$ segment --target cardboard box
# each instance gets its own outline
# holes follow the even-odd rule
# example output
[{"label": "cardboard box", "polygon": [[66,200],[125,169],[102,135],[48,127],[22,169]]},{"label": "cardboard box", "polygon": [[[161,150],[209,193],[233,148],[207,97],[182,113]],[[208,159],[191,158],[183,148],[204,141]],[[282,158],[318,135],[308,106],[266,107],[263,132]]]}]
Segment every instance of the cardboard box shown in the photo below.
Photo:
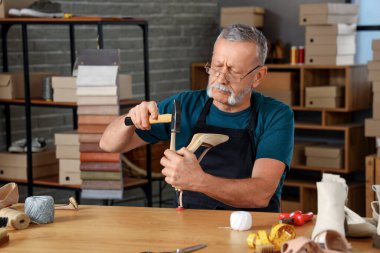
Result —
[{"label": "cardboard box", "polygon": [[305,62],[306,64],[317,65],[350,65],[354,64],[354,55],[322,55],[324,56],[316,55],[312,55],[307,53],[307,50],[306,52],[305,58]]},{"label": "cardboard box", "polygon": [[65,172],[80,173],[80,160],[78,159],[60,159],[59,162],[59,168],[60,172]]},{"label": "cardboard box", "polygon": [[57,148],[56,153],[56,157],[59,159],[79,159],[80,157],[79,145],[58,145]]},{"label": "cardboard box", "polygon": [[55,135],[55,145],[71,145],[78,146],[80,145],[79,140],[78,133],[75,131],[69,131],[65,132],[57,133]]},{"label": "cardboard box", "polygon": [[312,25],[327,25],[344,23],[349,24],[357,23],[358,19],[357,16],[353,15],[324,15],[326,14],[318,15],[304,14],[300,14],[299,19],[299,25],[305,25],[303,26]]},{"label": "cardboard box", "polygon": [[17,9],[21,9],[27,7],[36,1],[34,0],[1,0],[0,3],[0,18],[5,18],[9,16],[8,13],[9,9],[13,9],[11,8]]},{"label": "cardboard box", "polygon": [[221,18],[220,25],[221,27],[225,27],[231,24],[237,24],[235,23],[245,24],[257,27],[262,27],[264,18],[263,17],[265,12],[265,8],[251,6],[248,6],[244,7],[222,7],[221,10]]},{"label": "cardboard box", "polygon": [[[18,98],[23,99],[24,97],[24,76],[22,72],[15,73],[0,73],[0,99],[14,99]],[[30,72],[30,98],[42,98],[42,85],[44,77],[51,76],[53,73],[41,72]]]},{"label": "cardboard box", "polygon": [[325,45],[320,45],[308,44],[305,49],[308,55],[328,55],[332,56],[339,55],[352,55],[356,53],[356,48],[355,43],[350,43],[352,44],[339,44],[331,45],[333,44]]},{"label": "cardboard box", "polygon": [[[0,167],[0,177],[4,179],[17,179],[26,180],[27,178],[27,168],[25,167],[2,166],[1,166]],[[58,175],[58,163],[53,163],[55,164],[49,164],[38,166],[33,166],[33,179],[50,176],[53,176]]]},{"label": "cardboard box", "polygon": [[281,101],[290,106],[295,104],[295,92],[294,92],[290,90],[285,90],[267,89],[263,89],[259,90],[259,92],[265,95]]},{"label": "cardboard box", "polygon": [[315,97],[313,98],[320,97],[339,97],[344,95],[344,87],[342,86],[313,86],[311,87],[306,87],[305,90],[306,97]]},{"label": "cardboard box", "polygon": [[70,76],[53,76],[52,79],[52,85],[53,89],[76,89],[76,77]]},{"label": "cardboard box", "polygon": [[380,120],[378,119],[365,119],[365,136],[368,137],[380,137]]},{"label": "cardboard box", "polygon": [[377,148],[377,157],[380,158],[380,148]]},{"label": "cardboard box", "polygon": [[373,82],[380,81],[380,71],[374,70],[369,70],[368,73],[368,80],[371,81],[375,81]]},{"label": "cardboard box", "polygon": [[380,61],[380,50],[378,51],[373,51],[373,58],[372,56],[373,60]]},{"label": "cardboard box", "polygon": [[53,93],[53,101],[58,102],[77,102],[77,98],[76,89],[68,89],[54,88]]},{"label": "cardboard box", "polygon": [[306,35],[305,42],[306,40],[306,49],[310,47],[312,45],[347,45],[347,44],[351,45],[355,45],[355,41],[356,37],[355,35],[331,35],[327,36],[317,35]]},{"label": "cardboard box", "polygon": [[316,146],[305,146],[306,164],[308,166],[323,167],[340,169],[343,168],[343,152],[343,147],[327,145],[320,145]]},{"label": "cardboard box", "polygon": [[306,163],[305,147],[307,146],[311,146],[314,144],[315,146],[315,143],[311,142],[309,142],[295,141],[294,146],[293,153],[292,164],[299,165],[305,165]]},{"label": "cardboard box", "polygon": [[77,89],[76,81],[76,77],[68,76],[56,76],[52,77],[52,84],[54,92],[53,95],[53,100],[59,102],[77,102],[77,95],[88,96],[97,96],[118,95],[120,99],[129,99],[133,97],[132,90],[132,76],[128,74],[118,74],[118,88],[115,84],[115,86],[79,86]]},{"label": "cardboard box", "polygon": [[376,50],[380,51],[380,40],[376,39],[378,40],[372,40],[372,50],[374,51],[378,51]]},{"label": "cardboard box", "polygon": [[[16,167],[27,168],[27,158],[26,153],[16,153],[4,152],[0,152],[0,166],[9,167]],[[48,149],[48,150],[40,152],[34,153],[32,153],[32,163],[33,167],[43,166],[44,165],[58,163],[57,159],[55,157],[55,150],[53,149]]]},{"label": "cardboard box", "polygon": [[372,185],[380,184],[380,157],[376,157],[376,155],[368,155],[370,156],[366,156],[365,173],[366,185],[365,183],[366,201],[366,217],[372,217],[372,215],[371,202],[377,200],[376,197],[375,193],[372,189]]},{"label": "cardboard box", "polygon": [[377,102],[373,101],[373,113],[372,115],[374,119],[376,119],[380,120],[380,102]]},{"label": "cardboard box", "polygon": [[295,73],[293,72],[273,72],[269,71],[267,75],[263,81],[256,89],[258,91],[269,89],[284,90],[293,90],[296,88]]},{"label": "cardboard box", "polygon": [[357,28],[356,24],[332,24],[334,25],[318,26],[305,26],[306,36],[328,36],[347,35],[352,35],[356,34],[356,28]]},{"label": "cardboard box", "polygon": [[68,184],[80,184],[83,182],[80,178],[80,160],[79,160],[60,159],[59,164],[59,183],[67,185]]},{"label": "cardboard box", "polygon": [[306,97],[306,100],[305,107],[314,108],[338,108],[343,107],[344,102],[343,97]]},{"label": "cardboard box", "polygon": [[380,61],[368,61],[368,69],[370,70],[379,71],[380,69]]},{"label": "cardboard box", "polygon": [[313,15],[320,14],[333,14],[348,15],[346,14],[357,15],[359,10],[359,9],[358,5],[353,4],[339,3],[316,3],[314,4],[300,4],[300,14],[309,14]]},{"label": "cardboard box", "polygon": [[372,82],[372,90],[374,94],[374,96],[379,96],[380,98],[380,81],[374,81],[376,82]]}]

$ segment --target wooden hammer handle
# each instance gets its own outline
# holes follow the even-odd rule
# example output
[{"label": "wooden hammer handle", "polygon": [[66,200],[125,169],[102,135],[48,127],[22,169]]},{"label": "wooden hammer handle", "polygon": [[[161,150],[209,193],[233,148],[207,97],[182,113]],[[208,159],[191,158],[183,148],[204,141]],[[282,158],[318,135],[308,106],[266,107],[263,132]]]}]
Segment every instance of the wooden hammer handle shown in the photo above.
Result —
[{"label": "wooden hammer handle", "polygon": [[[160,116],[159,114],[157,119],[153,119],[149,118],[149,120],[150,124],[165,123],[170,123],[172,115],[170,114],[161,114]],[[124,121],[125,125],[128,126],[133,125],[133,123],[130,117],[126,117]]]}]

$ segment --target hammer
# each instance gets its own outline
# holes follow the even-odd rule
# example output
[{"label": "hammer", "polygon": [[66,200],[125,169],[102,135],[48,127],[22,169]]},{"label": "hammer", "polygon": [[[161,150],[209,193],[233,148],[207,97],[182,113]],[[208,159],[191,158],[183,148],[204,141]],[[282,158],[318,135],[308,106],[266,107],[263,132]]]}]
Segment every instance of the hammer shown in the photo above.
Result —
[{"label": "hammer", "polygon": [[[170,114],[161,114],[160,116],[159,114],[157,119],[153,119],[149,118],[149,120],[150,124],[165,123],[170,123],[172,120],[172,115]],[[130,117],[125,117],[125,118],[124,122],[126,126],[134,125]]]}]

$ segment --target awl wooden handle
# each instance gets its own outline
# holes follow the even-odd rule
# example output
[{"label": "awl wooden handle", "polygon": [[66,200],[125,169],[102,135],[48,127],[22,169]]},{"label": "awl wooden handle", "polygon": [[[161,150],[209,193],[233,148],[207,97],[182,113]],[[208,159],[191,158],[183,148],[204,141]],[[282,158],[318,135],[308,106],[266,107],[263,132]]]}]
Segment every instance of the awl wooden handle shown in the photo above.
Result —
[{"label": "awl wooden handle", "polygon": [[[165,123],[170,123],[171,121],[172,115],[170,114],[161,114],[160,116],[159,114],[157,119],[153,119],[149,118],[149,120],[150,124]],[[125,125],[128,126],[133,125],[133,123],[130,117],[126,117],[124,121]]]}]

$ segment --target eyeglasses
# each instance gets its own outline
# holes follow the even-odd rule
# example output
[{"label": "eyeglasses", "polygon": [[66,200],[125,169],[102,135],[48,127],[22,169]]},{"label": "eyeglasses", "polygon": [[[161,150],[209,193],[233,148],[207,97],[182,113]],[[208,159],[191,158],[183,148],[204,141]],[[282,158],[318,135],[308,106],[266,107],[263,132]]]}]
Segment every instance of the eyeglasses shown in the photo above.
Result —
[{"label": "eyeglasses", "polygon": [[235,83],[239,83],[246,77],[254,71],[259,68],[263,66],[261,65],[259,65],[254,68],[244,75],[242,76],[238,74],[234,74],[230,72],[223,72],[211,67],[208,62],[204,67],[206,71],[206,73],[215,78],[215,79],[219,77],[223,74],[225,78],[228,82]]}]

